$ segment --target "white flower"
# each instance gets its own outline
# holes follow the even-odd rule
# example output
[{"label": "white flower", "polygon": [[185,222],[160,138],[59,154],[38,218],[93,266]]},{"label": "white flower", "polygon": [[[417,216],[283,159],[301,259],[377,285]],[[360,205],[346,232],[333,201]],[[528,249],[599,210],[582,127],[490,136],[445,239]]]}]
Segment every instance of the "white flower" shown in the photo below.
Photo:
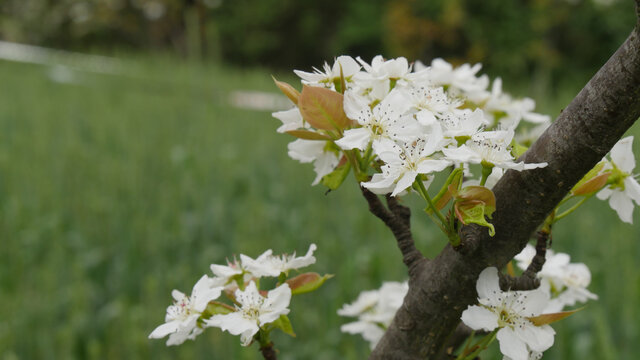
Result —
[{"label": "white flower", "polygon": [[334,82],[339,81],[341,74],[341,69],[346,82],[350,82],[352,77],[359,72],[361,67],[351,56],[339,56],[331,67],[326,61],[323,68],[323,71],[314,68],[314,72],[310,73],[297,70],[293,70],[295,74],[302,78],[304,84],[323,86],[329,88],[333,88]]},{"label": "white flower", "polygon": [[399,90],[394,90],[377,105],[372,110],[366,100],[352,92],[347,92],[344,99],[344,109],[347,117],[357,121],[362,127],[348,130],[344,132],[343,137],[335,143],[343,149],[348,150],[356,148],[364,151],[371,141],[375,143],[387,140],[395,140],[406,141],[417,135],[421,128],[412,116],[405,114],[411,105]]},{"label": "white flower", "polygon": [[313,162],[314,166],[314,170],[316,173],[316,177],[312,183],[312,185],[317,185],[324,176],[332,172],[339,163],[339,156],[335,152],[326,150],[327,141],[310,140],[298,139],[288,144],[288,154],[292,159],[300,161],[302,163],[308,163]]},{"label": "white flower", "polygon": [[615,182],[597,193],[597,197],[602,200],[609,199],[609,204],[617,213],[623,222],[632,223],[634,206],[632,200],[638,205],[640,205],[640,185],[631,173],[635,167],[635,158],[632,149],[633,136],[629,136],[619,141],[612,149],[610,153],[611,157],[611,163],[607,163],[606,170],[613,168],[612,176],[609,178]]},{"label": "white flower", "polygon": [[251,275],[247,273],[241,263],[234,259],[234,261],[232,262],[227,261],[227,265],[222,265],[214,264],[210,265],[210,269],[214,275],[214,279],[211,279],[213,286],[224,286],[229,285],[234,277],[244,274],[244,280],[247,280],[251,278]]},{"label": "white flower", "polygon": [[268,250],[255,259],[255,260],[245,255],[240,255],[244,267],[253,275],[257,277],[269,276],[276,277],[283,273],[287,274],[291,270],[307,266],[315,263],[316,259],[313,255],[313,253],[317,248],[316,244],[311,244],[305,256],[297,257],[295,252],[291,255],[286,255],[274,256],[271,249]]},{"label": "white flower", "polygon": [[495,78],[489,98],[485,100],[483,108],[487,115],[492,114],[494,115],[493,121],[499,121],[503,127],[508,127],[513,128],[517,127],[520,121],[523,120],[536,124],[547,123],[551,120],[549,116],[539,114],[532,112],[535,108],[535,101],[529,98],[525,98],[520,100],[513,100],[510,95],[502,92],[502,82],[501,78]]},{"label": "white flower", "polygon": [[408,283],[390,282],[385,282],[380,289],[361,292],[356,301],[350,304],[345,304],[342,308],[337,311],[338,315],[352,317],[358,317],[358,321],[345,324],[341,326],[341,331],[346,333],[355,334],[361,334],[365,340],[369,342],[372,350],[384,334],[386,328],[390,325],[395,314],[402,304],[404,298],[408,291]]},{"label": "white flower", "polygon": [[464,144],[457,148],[446,148],[442,151],[449,160],[459,163],[472,163],[479,164],[485,162],[504,169],[512,169],[520,171],[525,170],[545,167],[548,163],[532,163],[516,162],[509,149],[514,134],[513,130],[501,130],[497,131],[490,131],[479,133],[474,135]]},{"label": "white flower", "polygon": [[442,139],[441,129],[436,123],[428,139],[419,138],[410,143],[399,145],[391,142],[377,143],[374,149],[379,158],[385,163],[381,168],[381,173],[375,173],[370,181],[360,184],[375,193],[392,191],[391,195],[395,196],[412,185],[418,174],[429,174],[440,171],[451,165],[450,161],[442,159],[434,159],[430,157],[434,152],[439,150],[439,145]]},{"label": "white flower", "polygon": [[[540,271],[536,276],[541,279],[541,284],[540,288],[548,292],[552,297],[544,311],[546,313],[552,313],[562,311],[564,307],[574,305],[578,302],[583,303],[591,299],[598,299],[597,295],[590,292],[587,289],[591,281],[591,274],[587,266],[582,263],[570,263],[570,255],[563,253],[555,253],[551,250],[546,250],[545,263]],[[524,270],[528,267],[535,255],[536,251],[532,245],[528,244],[523,251],[514,257],[517,262],[518,267]]]},{"label": "white flower", "polygon": [[482,271],[476,285],[480,305],[469,306],[462,314],[462,320],[466,325],[475,330],[493,331],[498,327],[497,336],[502,354],[514,360],[528,360],[531,351],[542,352],[553,345],[555,332],[549,325],[536,326],[527,318],[539,315],[546,306],[549,299],[547,293],[540,289],[529,291],[513,291],[503,292],[499,287],[498,271],[494,266]]},{"label": "white flower", "polygon": [[[464,64],[456,68],[441,58],[437,58],[431,61],[431,66],[427,68],[429,70],[428,75],[430,82],[433,86],[447,86],[449,91],[456,95],[462,92],[467,94],[480,92],[484,92],[488,86],[490,79],[485,75],[476,78],[476,75],[481,68],[481,64],[476,64],[472,66],[468,64]],[[416,70],[425,69],[425,65],[416,61]]]},{"label": "white flower", "polygon": [[263,297],[259,292],[254,281],[248,284],[244,291],[236,290],[235,295],[235,300],[240,305],[236,305],[236,311],[222,315],[214,315],[209,319],[204,321],[207,326],[218,327],[234,335],[241,335],[241,342],[243,346],[248,346],[251,342],[254,336],[264,325],[276,321],[280,316],[290,313],[288,308],[291,297],[291,290],[286,282],[275,289],[268,292],[267,297]]},{"label": "white flower", "polygon": [[167,335],[171,334],[166,345],[177,345],[181,344],[187,339],[192,339],[203,331],[197,327],[198,319],[206,308],[209,302],[219,297],[224,287],[211,287],[211,279],[205,275],[194,285],[191,296],[187,296],[178,290],[173,290],[172,295],[175,301],[174,304],[168,307],[165,319],[165,323],[157,327],[149,336],[149,338],[161,338]]}]

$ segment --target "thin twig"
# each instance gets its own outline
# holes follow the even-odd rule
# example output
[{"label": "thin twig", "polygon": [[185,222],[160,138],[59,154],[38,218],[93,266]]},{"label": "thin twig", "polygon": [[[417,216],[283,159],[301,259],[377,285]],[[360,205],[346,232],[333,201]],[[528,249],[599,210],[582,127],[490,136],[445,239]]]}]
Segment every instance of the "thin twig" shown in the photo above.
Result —
[{"label": "thin twig", "polygon": [[275,351],[273,342],[270,342],[268,345],[260,347],[260,351],[265,360],[277,360],[277,356],[276,351]]},{"label": "thin twig", "polygon": [[543,268],[546,258],[547,243],[550,242],[551,236],[549,232],[541,230],[536,233],[537,244],[536,242],[536,254],[527,268],[521,276],[515,277],[501,274],[500,281],[500,285],[503,290],[532,290],[538,288],[540,284],[537,274]]},{"label": "thin twig", "polygon": [[370,212],[383,221],[385,224],[393,233],[403,257],[403,261],[409,270],[410,275],[413,273],[418,263],[425,258],[415,246],[410,227],[410,209],[400,204],[396,198],[386,195],[388,210],[384,205],[378,196],[362,186],[361,188],[362,193],[369,205]]}]

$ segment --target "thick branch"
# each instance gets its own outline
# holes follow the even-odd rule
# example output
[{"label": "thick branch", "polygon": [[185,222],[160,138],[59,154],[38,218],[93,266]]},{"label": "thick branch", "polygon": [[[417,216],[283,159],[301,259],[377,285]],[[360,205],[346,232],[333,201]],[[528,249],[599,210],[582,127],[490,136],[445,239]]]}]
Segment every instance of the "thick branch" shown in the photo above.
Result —
[{"label": "thick branch", "polygon": [[433,359],[445,352],[443,345],[459,323],[462,310],[477,301],[475,286],[479,273],[488,266],[502,267],[524,247],[530,236],[573,185],[601,159],[640,115],[640,51],[639,24],[620,48],[598,72],[561,114],[556,121],[520,159],[528,163],[549,162],[546,168],[519,172],[509,170],[493,189],[497,200],[497,208],[493,218],[497,236],[489,238],[486,229],[474,225],[463,228],[463,232],[473,246],[457,250],[447,245],[438,257],[424,264],[411,280],[409,292],[390,327],[371,355],[371,359]]},{"label": "thick branch", "polygon": [[415,273],[418,265],[425,259],[415,246],[410,227],[410,210],[407,206],[400,205],[395,197],[387,196],[387,202],[389,209],[384,206],[377,195],[365,188],[361,187],[362,192],[369,205],[369,210],[377,217],[381,219],[392,232],[397,241],[398,246],[403,256],[403,260],[409,271],[410,277]]}]

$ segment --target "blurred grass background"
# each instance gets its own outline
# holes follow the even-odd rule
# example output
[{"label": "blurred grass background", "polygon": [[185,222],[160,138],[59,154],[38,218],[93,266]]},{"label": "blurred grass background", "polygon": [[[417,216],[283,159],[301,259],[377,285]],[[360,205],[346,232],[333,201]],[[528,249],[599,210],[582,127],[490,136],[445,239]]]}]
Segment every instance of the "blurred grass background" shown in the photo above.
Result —
[{"label": "blurred grass background", "polygon": [[[241,348],[238,338],[214,329],[178,347],[166,347],[163,340],[147,340],[148,334],[162,322],[174,288],[187,292],[210,265],[242,253],[255,257],[264,251],[305,253],[311,243],[318,243],[317,262],[310,271],[337,274],[317,292],[293,298],[291,316],[297,339],[279,333],[274,339],[283,359],[363,359],[370,351],[361,337],[339,333],[340,325],[351,320],[337,317],[336,310],[365,290],[378,288],[384,280],[405,280],[405,270],[390,232],[369,212],[352,179],[336,192],[309,186],[314,177],[312,167],[288,159],[286,145],[293,138],[274,132],[280,123],[265,111],[244,110],[229,105],[229,93],[236,90],[276,91],[269,75],[295,83],[291,68],[307,70],[345,52],[368,60],[377,53],[427,61],[440,55],[455,63],[481,61],[489,75],[505,77],[505,91],[537,99],[539,111],[556,117],[629,32],[634,20],[630,1],[594,1],[534,0],[507,3],[497,0],[308,1],[130,0],[86,1],[7,0],[0,3],[0,39],[79,51],[113,55],[125,60],[126,70],[122,75],[101,75],[59,66],[39,66],[0,61],[0,359],[260,359],[256,348]],[[640,268],[640,229],[621,223],[606,203],[595,200],[554,228],[554,250],[570,253],[574,262],[585,262],[594,274],[590,290],[601,297],[578,314],[553,326],[559,335],[544,359],[633,359],[640,351]],[[436,228],[419,214],[420,204],[414,203],[413,227],[418,246],[431,257],[445,245]],[[484,359],[501,359],[494,346]],[[640,135],[637,125],[629,133]],[[640,144],[634,150],[640,160]]]}]

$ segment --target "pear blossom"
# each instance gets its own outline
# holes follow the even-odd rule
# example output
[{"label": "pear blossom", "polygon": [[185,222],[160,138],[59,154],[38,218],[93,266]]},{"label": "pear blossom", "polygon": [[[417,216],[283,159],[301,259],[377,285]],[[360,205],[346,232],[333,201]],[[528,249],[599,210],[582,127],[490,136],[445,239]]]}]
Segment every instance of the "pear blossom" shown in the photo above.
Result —
[{"label": "pear blossom", "polygon": [[287,274],[290,270],[305,267],[315,263],[316,259],[313,254],[317,247],[315,244],[311,244],[306,254],[301,257],[297,257],[295,252],[291,255],[286,255],[274,256],[271,249],[268,250],[255,259],[255,260],[245,255],[240,255],[243,264],[248,271],[253,275],[257,277],[269,276],[276,277],[283,273]]},{"label": "pear blossom", "polygon": [[357,149],[364,150],[370,142],[374,143],[392,140],[407,141],[414,137],[420,131],[420,127],[413,117],[407,114],[410,104],[398,90],[394,90],[371,110],[367,101],[353,92],[346,92],[344,100],[344,109],[347,117],[356,121],[363,127],[346,130],[342,138],[335,142],[344,150]]},{"label": "pear blossom", "polygon": [[[545,263],[536,276],[541,280],[540,288],[550,293],[552,297],[544,311],[546,313],[550,313],[562,311],[567,306],[572,306],[579,302],[584,303],[591,299],[594,300],[599,299],[597,295],[590,292],[587,288],[591,281],[591,274],[587,266],[582,263],[571,263],[569,254],[562,253],[556,253],[549,249],[545,255]],[[529,244],[517,255],[514,258],[517,262],[518,267],[524,270],[528,267],[536,253],[535,249],[532,245]]]},{"label": "pear blossom", "polygon": [[528,360],[532,351],[542,352],[553,345],[555,332],[549,325],[536,326],[528,318],[541,314],[549,300],[549,295],[541,289],[530,291],[501,291],[499,284],[498,270],[494,267],[489,267],[482,271],[476,285],[480,305],[469,306],[462,314],[461,319],[466,325],[475,330],[491,331],[498,329],[497,336],[502,354],[514,360]]},{"label": "pear blossom", "polygon": [[197,325],[198,320],[210,301],[217,299],[221,294],[223,287],[211,287],[212,283],[210,278],[205,275],[193,286],[191,296],[187,296],[183,293],[177,290],[172,290],[172,295],[174,299],[174,304],[168,307],[165,319],[165,323],[155,328],[149,336],[149,338],[161,338],[170,335],[166,345],[181,345],[185,340],[189,339],[193,340],[202,330]]},{"label": "pear blossom", "polygon": [[432,86],[445,86],[455,95],[459,95],[463,93],[467,95],[477,93],[484,93],[489,84],[489,78],[485,75],[478,77],[476,75],[483,65],[477,64],[472,66],[468,64],[463,64],[455,69],[451,64],[440,58],[432,59],[431,65],[428,67],[416,60],[415,67],[417,71],[428,69],[428,80]]},{"label": "pear blossom", "polygon": [[405,143],[400,145],[393,143],[378,143],[374,148],[375,152],[381,160],[385,163],[381,168],[381,173],[374,174],[371,180],[360,184],[375,193],[382,191],[385,192],[392,188],[391,196],[395,196],[410,186],[419,174],[429,174],[440,171],[451,165],[451,162],[445,159],[435,159],[430,157],[434,152],[438,151],[442,138],[440,127],[436,123],[428,139],[421,138],[416,140],[411,143]]},{"label": "pear blossom", "polygon": [[331,67],[326,61],[322,70],[314,68],[314,72],[311,73],[298,70],[294,70],[294,73],[299,76],[304,84],[318,86],[323,86],[328,88],[332,88],[335,82],[340,80],[341,70],[346,82],[351,82],[353,76],[359,72],[361,67],[351,56],[339,56]]},{"label": "pear blossom", "polygon": [[636,205],[640,205],[640,185],[632,173],[636,165],[634,155],[632,149],[633,136],[629,136],[619,141],[611,150],[610,154],[611,158],[611,162],[607,162],[603,171],[612,171],[610,178],[610,185],[598,192],[596,196],[602,200],[609,200],[609,205],[615,210],[622,221],[632,224],[633,220],[634,200]]},{"label": "pear blossom", "polygon": [[475,134],[464,144],[457,148],[445,148],[443,151],[447,159],[459,163],[463,163],[488,164],[505,169],[512,169],[520,171],[525,170],[545,167],[548,163],[532,163],[516,162],[509,149],[514,134],[513,130],[499,130],[495,131],[488,131]]},{"label": "pear blossom", "polygon": [[361,334],[365,340],[369,342],[372,350],[382,337],[386,329],[391,323],[395,314],[402,304],[404,298],[408,291],[408,283],[392,282],[385,282],[380,289],[361,292],[356,301],[350,304],[345,304],[342,308],[337,311],[338,315],[349,317],[357,317],[358,321],[345,324],[341,326],[341,331],[346,333],[355,334]]},{"label": "pear blossom", "polygon": [[517,127],[520,121],[524,120],[535,124],[550,123],[550,116],[538,114],[533,112],[535,108],[535,100],[528,98],[524,98],[519,100],[515,100],[509,95],[502,92],[502,81],[499,77],[494,80],[489,98],[484,100],[483,108],[486,114],[493,115],[493,122],[496,124],[499,120],[503,127],[509,127],[513,128]]},{"label": "pear blossom", "polygon": [[217,327],[234,335],[241,335],[241,344],[247,347],[251,342],[253,337],[264,325],[276,321],[281,315],[285,315],[289,313],[288,307],[290,303],[292,293],[287,283],[285,283],[268,292],[266,297],[262,296],[258,290],[256,284],[252,280],[243,291],[239,289],[235,290],[236,311],[222,315],[214,315],[209,319],[204,321],[205,325],[211,327]]}]

